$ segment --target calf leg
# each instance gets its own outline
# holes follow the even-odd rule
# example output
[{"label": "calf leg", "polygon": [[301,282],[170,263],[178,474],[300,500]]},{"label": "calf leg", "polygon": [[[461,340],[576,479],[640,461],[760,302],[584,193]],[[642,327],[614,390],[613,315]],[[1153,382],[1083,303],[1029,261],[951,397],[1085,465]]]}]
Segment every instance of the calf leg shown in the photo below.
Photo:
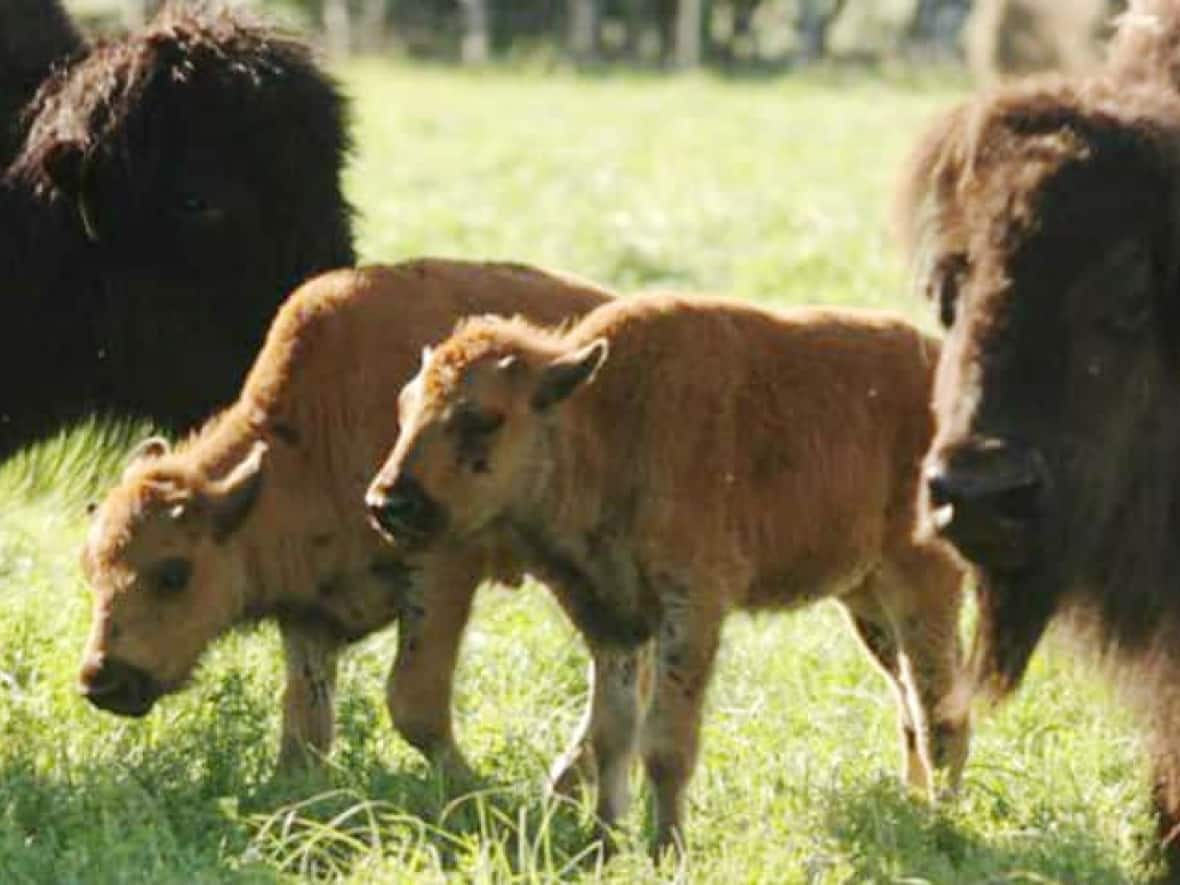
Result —
[{"label": "calf leg", "polygon": [[597,782],[599,790],[597,812],[601,825],[608,827],[626,812],[630,802],[629,773],[635,753],[642,716],[645,670],[649,665],[649,657],[644,650],[594,647],[589,672],[590,695],[585,713],[571,746],[555,763],[551,771],[551,791],[571,796],[581,784]]},{"label": "calf leg", "polygon": [[969,750],[970,736],[969,696],[963,677],[958,630],[961,599],[962,574],[943,550],[933,547],[911,547],[889,560],[874,588],[881,606],[888,612],[897,634],[903,679],[911,701],[911,710],[919,737],[918,746],[941,790],[957,791]]},{"label": "calf leg", "polygon": [[898,710],[903,762],[903,779],[911,788],[929,794],[932,785],[927,763],[919,749],[918,731],[906,686],[903,681],[899,644],[894,626],[872,590],[870,578],[858,593],[842,601],[852,626],[865,649],[887,679],[894,692]]},{"label": "calf leg", "polygon": [[280,770],[291,770],[313,764],[331,749],[334,723],[334,701],[339,643],[325,635],[282,621],[280,627],[286,666],[287,678],[283,701],[283,716],[279,766]]},{"label": "calf leg", "polygon": [[668,847],[683,848],[682,821],[683,794],[694,769],[697,756],[702,706],[709,677],[718,646],[721,618],[720,612],[698,606],[684,597],[666,598],[664,616],[656,641],[653,699],[642,732],[642,753],[654,803],[654,850],[658,859]]},{"label": "calf leg", "polygon": [[481,573],[479,563],[472,558],[453,556],[426,558],[410,583],[400,615],[397,654],[386,684],[387,705],[396,730],[412,745],[435,764],[450,781],[469,784],[474,775],[454,740],[451,713],[453,679],[461,637],[469,617],[473,598]]},{"label": "calf leg", "polygon": [[1161,851],[1167,866],[1165,881],[1180,881],[1180,757],[1171,744],[1175,739],[1158,726],[1153,731],[1149,744],[1153,775],[1152,798],[1156,814],[1158,835],[1160,840]]}]

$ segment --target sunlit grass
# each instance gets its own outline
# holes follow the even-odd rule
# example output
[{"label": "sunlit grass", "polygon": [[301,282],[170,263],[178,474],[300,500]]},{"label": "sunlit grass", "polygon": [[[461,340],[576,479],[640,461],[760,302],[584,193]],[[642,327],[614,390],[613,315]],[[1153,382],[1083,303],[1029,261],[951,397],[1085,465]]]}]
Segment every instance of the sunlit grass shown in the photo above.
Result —
[{"label": "sunlit grass", "polygon": [[[274,780],[281,668],[271,628],[229,637],[214,648],[194,686],[137,723],[96,713],[75,696],[73,682],[89,614],[76,560],[88,500],[119,473],[125,452],[146,428],[110,427],[100,421],[0,467],[0,854],[0,882],[273,882],[315,877],[363,882],[601,880],[613,882],[1126,882],[1145,877],[1151,830],[1136,732],[1086,667],[1064,653],[1038,656],[1025,691],[1005,709],[981,719],[962,797],[933,809],[907,795],[896,779],[899,757],[892,700],[831,607],[788,616],[733,619],[728,626],[705,722],[703,759],[689,794],[690,853],[683,868],[653,869],[645,856],[640,802],[624,828],[621,854],[605,866],[593,845],[587,805],[547,806],[540,797],[544,772],[574,727],[585,695],[585,657],[580,641],[542,588],[484,591],[464,648],[456,713],[460,738],[485,780],[473,794],[452,797],[388,726],[381,691],[395,644],[388,633],[361,642],[342,665],[337,748],[321,776]],[[427,253],[510,258],[563,267],[620,287],[674,286],[720,291],[779,304],[814,301],[892,306],[926,322],[886,230],[888,202],[900,158],[924,120],[955,97],[948,89],[827,74],[806,79],[736,80],[453,71],[366,63],[343,72],[356,100],[358,152],[347,186],[361,210],[361,250],[370,261]]]}]

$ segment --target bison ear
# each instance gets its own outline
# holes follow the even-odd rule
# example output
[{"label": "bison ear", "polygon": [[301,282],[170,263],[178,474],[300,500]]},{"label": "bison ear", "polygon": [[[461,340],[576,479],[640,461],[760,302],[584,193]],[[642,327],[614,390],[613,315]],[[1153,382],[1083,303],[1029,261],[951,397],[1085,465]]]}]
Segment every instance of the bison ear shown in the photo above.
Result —
[{"label": "bison ear", "polygon": [[554,360],[542,371],[538,385],[532,396],[532,407],[537,411],[544,411],[567,398],[581,385],[591,380],[608,355],[609,345],[605,338],[598,338],[589,344]]},{"label": "bison ear", "polygon": [[56,190],[67,200],[74,204],[80,221],[87,238],[96,243],[100,237],[92,177],[92,161],[87,156],[82,146],[72,140],[59,140],[48,149],[42,162],[45,174]]},{"label": "bison ear", "polygon": [[139,465],[146,460],[153,460],[166,456],[170,451],[170,444],[166,438],[157,435],[145,439],[136,445],[127,458],[124,470],[124,477],[133,468]]},{"label": "bison ear", "polygon": [[245,459],[227,476],[207,492],[214,540],[220,543],[236,531],[252,510],[261,487],[263,476],[263,463],[267,447],[264,442],[258,441]]}]

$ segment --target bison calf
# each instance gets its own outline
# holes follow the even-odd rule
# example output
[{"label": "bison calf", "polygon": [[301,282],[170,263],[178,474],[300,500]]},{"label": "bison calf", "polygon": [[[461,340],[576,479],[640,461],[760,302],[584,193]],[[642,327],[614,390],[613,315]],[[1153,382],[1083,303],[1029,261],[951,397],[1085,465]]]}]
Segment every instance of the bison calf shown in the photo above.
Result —
[{"label": "bison calf", "polygon": [[[592,649],[594,685],[584,734],[555,771],[560,783],[583,756],[597,763],[599,817],[608,825],[626,809],[631,756],[640,749],[656,801],[656,850],[679,841],[683,792],[695,764],[701,707],[724,616],[732,609],[787,608],[828,595],[843,604],[859,637],[896,690],[904,739],[906,778],[917,787],[930,788],[932,767],[956,784],[967,753],[969,725],[958,701],[960,572],[942,546],[913,539],[919,463],[933,432],[928,403],[937,343],[899,320],[878,314],[803,309],[779,314],[721,300],[642,295],[597,309],[566,333],[543,330],[520,320],[474,319],[427,358],[400,400],[401,436],[366,498],[375,520],[406,555],[495,539],[551,585]],[[639,673],[647,644],[654,645],[653,696],[645,715]],[[447,602],[423,596],[426,612]]]},{"label": "bison calf", "polygon": [[[516,577],[484,547],[446,548],[411,570],[389,552],[360,507],[365,485],[398,435],[393,413],[399,390],[414,373],[422,346],[446,335],[463,315],[496,311],[518,313],[549,323],[582,314],[610,297],[601,290],[524,266],[422,260],[389,268],[334,272],[308,283],[286,301],[236,403],[172,452],[161,441],[146,446],[96,512],[83,554],[83,567],[93,594],[93,621],[80,676],[81,692],[97,706],[124,715],[145,715],[160,696],[183,687],[209,642],[239,623],[266,618],[278,620],[287,664],[281,763],[289,766],[330,748],[333,724],[332,702],[337,656],[342,647],[400,619],[398,654],[386,695],[395,725],[409,741],[460,779],[467,770],[451,734],[450,699],[454,660],[474,589],[485,576]],[[420,591],[446,604],[426,614],[413,601]]]}]

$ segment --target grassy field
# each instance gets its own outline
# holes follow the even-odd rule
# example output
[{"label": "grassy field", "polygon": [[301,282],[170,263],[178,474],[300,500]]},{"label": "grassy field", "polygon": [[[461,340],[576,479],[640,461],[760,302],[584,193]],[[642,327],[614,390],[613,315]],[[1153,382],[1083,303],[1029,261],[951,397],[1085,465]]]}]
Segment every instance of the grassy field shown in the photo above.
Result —
[{"label": "grassy field", "polygon": [[[546,806],[539,797],[544,771],[574,726],[583,701],[585,657],[580,642],[542,588],[483,593],[463,654],[456,711],[461,741],[487,780],[482,791],[451,800],[385,721],[381,687],[395,644],[388,633],[360,643],[343,665],[337,749],[324,775],[300,780],[273,778],[281,668],[272,630],[228,637],[215,648],[195,685],[137,723],[94,712],[74,694],[75,669],[87,625],[87,597],[75,563],[88,499],[109,480],[138,428],[85,427],[0,469],[0,882],[278,882],[312,876],[364,882],[584,878],[620,882],[1128,882],[1150,874],[1150,829],[1139,744],[1129,721],[1083,664],[1061,651],[1037,657],[1027,688],[1013,704],[981,718],[962,797],[933,809],[900,788],[893,701],[832,608],[825,605],[791,616],[731,619],[711,695],[701,764],[690,792],[690,853],[683,867],[655,872],[645,858],[639,803],[630,823],[630,847],[605,868],[587,847],[587,809]],[[924,318],[886,231],[888,202],[899,161],[925,119],[956,96],[948,87],[829,74],[800,79],[718,80],[459,72],[365,64],[342,71],[356,102],[358,149],[348,188],[359,207],[362,253],[375,262],[425,253],[512,258],[561,267],[625,288],[671,286],[728,292],[769,303],[825,302],[891,306]]]}]

